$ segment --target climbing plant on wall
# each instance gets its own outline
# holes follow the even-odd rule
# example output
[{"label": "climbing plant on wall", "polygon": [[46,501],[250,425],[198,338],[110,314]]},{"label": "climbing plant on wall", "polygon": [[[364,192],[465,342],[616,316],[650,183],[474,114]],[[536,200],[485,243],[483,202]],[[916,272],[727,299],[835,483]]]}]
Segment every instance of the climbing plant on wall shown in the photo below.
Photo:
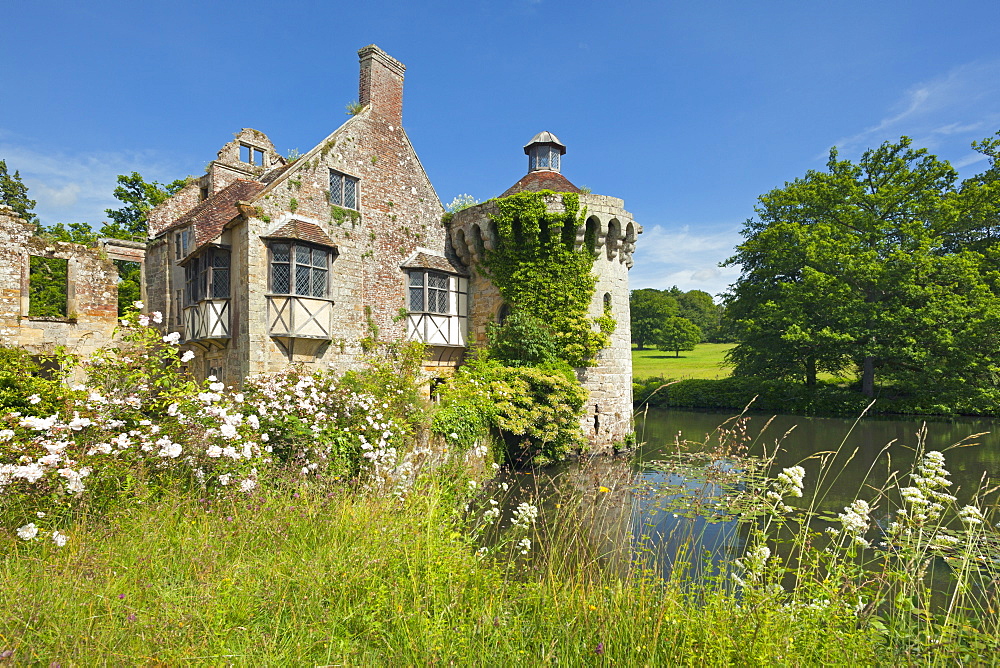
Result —
[{"label": "climbing plant on wall", "polygon": [[[609,336],[615,324],[606,314],[598,324],[587,315],[597,279],[591,272],[595,258],[591,244],[585,243],[582,249],[575,249],[576,232],[585,220],[586,212],[580,210],[579,195],[568,193],[558,195],[550,191],[519,193],[496,201],[496,213],[492,216],[498,236],[495,250],[486,251],[484,264],[489,276],[507,302],[514,308],[549,323],[561,358],[574,367],[590,366],[598,352],[609,345]],[[547,200],[559,196],[565,209],[560,212],[548,212]]]}]

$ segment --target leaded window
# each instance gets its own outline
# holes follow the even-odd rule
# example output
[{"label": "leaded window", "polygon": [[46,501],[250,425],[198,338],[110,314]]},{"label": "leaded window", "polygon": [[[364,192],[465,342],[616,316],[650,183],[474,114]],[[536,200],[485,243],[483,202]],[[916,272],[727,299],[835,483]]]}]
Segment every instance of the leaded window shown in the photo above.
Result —
[{"label": "leaded window", "polygon": [[358,179],[353,177],[330,169],[330,203],[350,209],[357,209],[358,195]]},{"label": "leaded window", "polygon": [[185,265],[185,289],[184,296],[185,304],[193,304],[208,299],[228,299],[230,295],[230,250],[222,248],[212,248],[191,259]]},{"label": "leaded window", "polygon": [[409,275],[409,311],[414,312],[449,313],[449,277],[445,274],[426,271],[411,271]]},{"label": "leaded window", "polygon": [[271,283],[271,293],[276,294],[287,294],[323,298],[328,298],[328,279],[330,256],[330,249],[314,246],[299,242],[277,242],[270,245],[271,257],[270,267]]}]

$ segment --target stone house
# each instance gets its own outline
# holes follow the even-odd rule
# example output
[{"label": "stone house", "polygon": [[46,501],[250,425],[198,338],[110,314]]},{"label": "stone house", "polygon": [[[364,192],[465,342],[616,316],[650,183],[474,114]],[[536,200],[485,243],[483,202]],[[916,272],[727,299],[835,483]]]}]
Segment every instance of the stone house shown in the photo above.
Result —
[{"label": "stone house", "polygon": [[[168,330],[181,332],[183,344],[197,353],[191,367],[197,377],[213,375],[230,384],[248,375],[276,371],[296,361],[345,370],[357,364],[361,354],[359,341],[377,328],[381,339],[401,339],[409,328],[430,345],[427,367],[458,365],[465,348],[467,272],[447,251],[441,204],[402,126],[403,65],[375,46],[360,50],[360,110],[313,148],[293,161],[281,157],[265,134],[246,128],[220,150],[205,173],[149,213],[148,308],[164,312]],[[417,283],[422,285],[423,300],[415,300]]]},{"label": "stone house", "polygon": [[[430,375],[444,375],[460,364],[468,347],[485,343],[487,324],[502,317],[503,300],[482,269],[482,254],[497,242],[490,226],[491,201],[457,213],[447,227],[442,221],[444,210],[402,126],[403,65],[373,45],[360,50],[359,111],[309,151],[294,159],[282,158],[264,133],[246,128],[225,144],[203,174],[150,212],[146,269],[147,309],[164,313],[166,330],[180,332],[184,347],[197,353],[190,366],[197,378],[213,377],[236,384],[248,375],[277,371],[298,362],[344,371],[357,365],[362,355],[360,341],[376,329],[384,340],[407,338],[429,344],[425,367]],[[631,432],[631,366],[627,277],[636,237],[641,231],[619,199],[581,192],[560,173],[560,159],[566,149],[552,134],[542,132],[526,148],[530,172],[503,195],[529,190],[579,193],[589,217],[576,235],[578,249],[587,239],[597,257],[593,270],[598,280],[590,315],[597,317],[609,310],[618,324],[610,347],[599,354],[597,365],[577,372],[591,397],[583,423],[586,435],[598,446],[619,441]],[[556,211],[562,202],[554,196],[548,206]]]}]

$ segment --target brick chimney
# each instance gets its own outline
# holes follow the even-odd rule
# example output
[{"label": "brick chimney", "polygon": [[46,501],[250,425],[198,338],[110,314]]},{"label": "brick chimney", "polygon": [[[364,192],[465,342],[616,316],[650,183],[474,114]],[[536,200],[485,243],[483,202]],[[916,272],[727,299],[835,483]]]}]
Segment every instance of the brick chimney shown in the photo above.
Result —
[{"label": "brick chimney", "polygon": [[405,66],[374,45],[369,45],[358,51],[360,62],[359,100],[361,105],[371,105],[372,112],[397,125],[401,125],[403,83]]}]

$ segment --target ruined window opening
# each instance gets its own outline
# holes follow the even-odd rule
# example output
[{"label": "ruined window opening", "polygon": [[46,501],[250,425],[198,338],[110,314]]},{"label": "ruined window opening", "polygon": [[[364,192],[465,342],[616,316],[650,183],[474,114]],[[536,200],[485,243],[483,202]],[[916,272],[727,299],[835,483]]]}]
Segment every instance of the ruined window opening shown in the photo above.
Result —
[{"label": "ruined window opening", "polygon": [[230,299],[230,250],[222,248],[212,248],[192,259],[185,265],[185,305],[192,305],[205,300],[211,300]]},{"label": "ruined window opening", "polygon": [[509,316],[510,312],[510,307],[507,303],[503,303],[500,307],[497,313],[497,324],[503,325],[506,321]]},{"label": "ruined window opening", "polygon": [[409,276],[409,312],[425,312],[446,314],[450,311],[449,288],[449,275],[428,271],[410,271]]},{"label": "ruined window opening", "polygon": [[206,185],[205,187],[201,187],[199,192],[200,196],[200,199],[203,201],[209,198],[209,189]]},{"label": "ruined window opening", "polygon": [[67,317],[68,299],[68,260],[60,258],[30,256],[29,271],[29,317]]},{"label": "ruined window opening", "polygon": [[118,289],[118,315],[122,315],[137,301],[141,299],[141,264],[137,262],[115,259],[114,262],[118,275],[117,285]]},{"label": "ruined window opening", "polygon": [[272,294],[295,295],[320,298],[328,298],[329,294],[328,278],[331,258],[331,249],[312,245],[297,242],[279,242],[270,244],[270,290]]},{"label": "ruined window opening", "polygon": [[263,150],[246,144],[240,144],[240,161],[257,166],[264,166],[264,158],[265,154]]},{"label": "ruined window opening", "polygon": [[612,308],[612,298],[610,293],[605,293],[603,298],[603,302],[604,312],[609,313]]},{"label": "ruined window opening", "polygon": [[330,203],[336,205],[351,209],[357,209],[358,193],[358,179],[354,177],[338,172],[334,170],[330,170]]}]

